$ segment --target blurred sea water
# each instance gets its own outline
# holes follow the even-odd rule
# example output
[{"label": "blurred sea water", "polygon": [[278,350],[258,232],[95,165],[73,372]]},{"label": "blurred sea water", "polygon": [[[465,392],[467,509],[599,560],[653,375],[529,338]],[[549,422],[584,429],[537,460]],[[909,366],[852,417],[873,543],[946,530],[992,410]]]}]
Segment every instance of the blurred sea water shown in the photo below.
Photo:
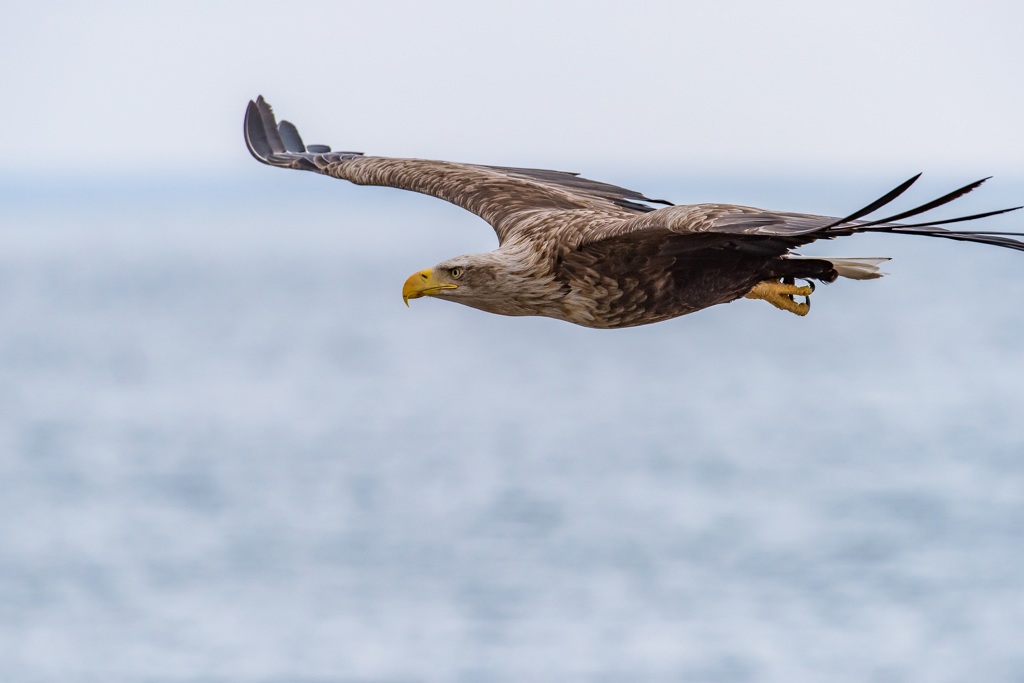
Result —
[{"label": "blurred sea water", "polygon": [[[401,306],[400,287],[408,274],[455,254],[493,248],[493,234],[477,218],[435,200],[297,174],[255,173],[238,178],[56,182],[7,178],[0,194],[0,681],[367,682],[432,681],[1024,681],[1024,253],[910,237],[858,237],[808,247],[804,253],[894,257],[883,280],[819,287],[810,316],[800,318],[745,300],[646,328],[595,332],[548,319],[501,318],[432,299]],[[844,214],[868,202],[895,181],[729,179],[650,183],[592,173],[676,201],[732,201],[783,209]],[[966,208],[971,213],[1022,202],[998,179]],[[1022,229],[1021,218],[1009,215],[985,225]],[[935,181],[922,192],[951,189]]]}]

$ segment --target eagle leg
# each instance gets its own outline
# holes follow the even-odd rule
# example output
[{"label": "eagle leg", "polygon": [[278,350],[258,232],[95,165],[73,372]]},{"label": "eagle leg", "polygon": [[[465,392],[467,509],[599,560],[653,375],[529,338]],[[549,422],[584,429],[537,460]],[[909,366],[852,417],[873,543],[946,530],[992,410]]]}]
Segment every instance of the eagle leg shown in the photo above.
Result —
[{"label": "eagle leg", "polygon": [[[810,296],[813,291],[813,285],[803,286],[798,286],[792,283],[774,280],[765,280],[754,286],[745,296],[746,298],[761,299],[780,309],[802,316],[806,315],[810,309]],[[804,302],[795,301],[794,296],[804,296]]]}]

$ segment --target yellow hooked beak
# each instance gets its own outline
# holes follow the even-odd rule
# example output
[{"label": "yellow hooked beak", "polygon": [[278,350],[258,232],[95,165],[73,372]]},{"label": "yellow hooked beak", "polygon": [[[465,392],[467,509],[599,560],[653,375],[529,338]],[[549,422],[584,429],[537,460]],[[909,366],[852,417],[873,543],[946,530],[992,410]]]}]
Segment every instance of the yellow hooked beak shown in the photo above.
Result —
[{"label": "yellow hooked beak", "polygon": [[433,270],[429,268],[414,274],[408,278],[403,287],[403,299],[406,305],[409,306],[409,300],[435,294],[439,291],[445,289],[456,289],[458,286],[454,284],[442,283],[438,282],[434,275]]}]

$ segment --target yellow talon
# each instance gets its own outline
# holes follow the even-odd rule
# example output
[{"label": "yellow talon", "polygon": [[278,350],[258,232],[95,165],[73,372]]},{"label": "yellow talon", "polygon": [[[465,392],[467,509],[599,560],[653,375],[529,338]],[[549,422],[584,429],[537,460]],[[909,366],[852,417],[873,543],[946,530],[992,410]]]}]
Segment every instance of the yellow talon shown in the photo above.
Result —
[{"label": "yellow talon", "polygon": [[[813,291],[813,286],[801,286],[774,280],[766,280],[755,285],[745,296],[746,298],[761,299],[780,309],[802,316],[807,315],[810,309],[810,296]],[[805,302],[798,302],[792,297],[799,296],[805,297]]]}]

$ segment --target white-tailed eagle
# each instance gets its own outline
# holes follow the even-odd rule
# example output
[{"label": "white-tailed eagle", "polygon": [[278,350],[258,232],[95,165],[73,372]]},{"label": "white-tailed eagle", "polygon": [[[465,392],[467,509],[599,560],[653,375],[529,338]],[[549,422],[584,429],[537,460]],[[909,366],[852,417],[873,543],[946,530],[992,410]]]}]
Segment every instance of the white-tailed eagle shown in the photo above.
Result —
[{"label": "white-tailed eagle", "polygon": [[881,276],[877,266],[886,259],[807,257],[793,255],[794,249],[815,241],[867,232],[917,235],[988,244],[1024,251],[1024,242],[1010,238],[1023,233],[953,231],[938,226],[974,220],[1014,210],[1005,209],[937,221],[898,223],[952,201],[982,184],[979,180],[915,208],[878,219],[868,218],[912,186],[917,175],[877,200],[843,218],[770,211],[743,206],[718,204],[673,205],[623,188],[558,171],[489,166],[416,159],[374,157],[355,152],[333,152],[325,145],[304,145],[295,127],[287,121],[276,122],[270,106],[260,97],[248,104],[244,125],[245,142],[255,159],[268,165],[312,171],[363,185],[389,186],[438,197],[477,214],[495,229],[499,247],[491,252],[454,257],[410,276],[403,287],[404,301],[430,295],[497,314],[547,316],[594,328],[618,328],[658,322],[745,297],[761,299],[800,316],[808,313],[814,281],[831,282],[840,277],[865,280]]}]

